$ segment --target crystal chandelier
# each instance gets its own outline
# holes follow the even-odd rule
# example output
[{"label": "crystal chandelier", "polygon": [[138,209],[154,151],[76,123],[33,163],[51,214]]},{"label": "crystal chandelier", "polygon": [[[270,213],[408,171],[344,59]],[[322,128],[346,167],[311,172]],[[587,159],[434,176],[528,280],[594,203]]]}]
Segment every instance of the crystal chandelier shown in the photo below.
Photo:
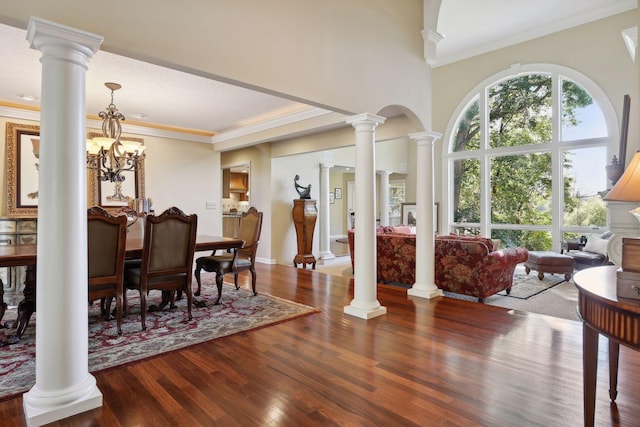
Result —
[{"label": "crystal chandelier", "polygon": [[111,90],[111,102],[105,111],[101,111],[99,115],[102,120],[102,137],[97,137],[87,141],[87,168],[98,170],[98,180],[103,181],[108,181],[120,184],[126,179],[122,172],[134,170],[138,167],[140,162],[145,158],[144,150],[145,146],[138,142],[132,141],[120,141],[121,129],[120,120],[125,121],[124,115],[119,112],[114,103],[114,91],[121,89],[121,84],[108,82],[104,85]]}]

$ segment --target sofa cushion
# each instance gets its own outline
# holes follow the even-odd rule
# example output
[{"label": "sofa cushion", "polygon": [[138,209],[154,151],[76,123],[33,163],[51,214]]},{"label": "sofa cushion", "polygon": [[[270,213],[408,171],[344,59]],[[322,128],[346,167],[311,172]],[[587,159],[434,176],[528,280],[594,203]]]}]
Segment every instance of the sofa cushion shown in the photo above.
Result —
[{"label": "sofa cushion", "polygon": [[395,226],[393,227],[393,231],[394,233],[411,234],[415,234],[410,226]]},{"label": "sofa cushion", "polygon": [[590,237],[587,241],[586,245],[584,246],[583,251],[587,252],[591,252],[599,254],[606,255],[607,253],[608,239],[604,239],[599,237]]}]

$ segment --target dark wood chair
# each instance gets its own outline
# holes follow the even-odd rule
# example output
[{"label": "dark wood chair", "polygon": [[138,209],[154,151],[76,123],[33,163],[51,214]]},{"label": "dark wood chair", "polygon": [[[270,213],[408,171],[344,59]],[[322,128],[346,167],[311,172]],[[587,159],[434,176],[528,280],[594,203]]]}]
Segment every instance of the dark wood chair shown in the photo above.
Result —
[{"label": "dark wood chair", "polygon": [[171,308],[175,308],[175,294],[178,289],[187,295],[187,306],[188,320],[192,320],[192,293],[191,289],[192,279],[192,270],[197,228],[197,214],[187,215],[177,208],[173,207],[168,209],[158,216],[148,215],[145,220],[145,226],[142,258],[140,267],[128,268],[125,272],[125,287],[139,291],[142,329],[146,331],[146,297],[149,290],[162,290],[162,303],[158,306],[153,305],[149,307],[149,312],[163,309],[168,303]]},{"label": "dark wood chair", "polygon": [[200,295],[201,289],[201,282],[200,273],[202,269],[208,272],[216,272],[216,283],[218,291],[218,297],[215,304],[219,304],[221,299],[223,276],[228,273],[234,272],[234,283],[237,290],[238,288],[238,276],[239,272],[247,270],[251,271],[252,281],[252,290],[254,295],[257,295],[256,286],[256,281],[255,260],[261,232],[263,213],[258,211],[255,207],[251,207],[247,212],[243,213],[241,218],[238,238],[244,240],[244,247],[231,254],[216,255],[216,250],[209,256],[201,257],[196,260],[196,264],[195,275],[197,283],[197,287],[196,296]]},{"label": "dark wood chair", "polygon": [[118,335],[122,335],[123,291],[124,264],[126,249],[126,229],[127,221],[124,216],[113,216],[102,208],[96,206],[89,209],[87,213],[88,225],[88,298],[90,302],[101,298],[101,310],[107,321],[112,319],[111,306],[112,298],[116,297],[116,307],[115,311]]}]

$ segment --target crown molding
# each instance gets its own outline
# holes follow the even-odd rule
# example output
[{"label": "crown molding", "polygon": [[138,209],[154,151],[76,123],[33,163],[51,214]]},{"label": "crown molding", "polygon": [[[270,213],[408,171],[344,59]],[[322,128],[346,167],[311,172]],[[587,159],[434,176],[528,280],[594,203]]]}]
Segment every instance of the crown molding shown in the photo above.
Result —
[{"label": "crown molding", "polygon": [[333,112],[320,108],[314,107],[280,117],[253,125],[250,125],[224,132],[219,133],[210,139],[213,144],[240,138],[255,134],[283,126],[286,126],[297,122],[315,118],[330,114],[333,114]]}]

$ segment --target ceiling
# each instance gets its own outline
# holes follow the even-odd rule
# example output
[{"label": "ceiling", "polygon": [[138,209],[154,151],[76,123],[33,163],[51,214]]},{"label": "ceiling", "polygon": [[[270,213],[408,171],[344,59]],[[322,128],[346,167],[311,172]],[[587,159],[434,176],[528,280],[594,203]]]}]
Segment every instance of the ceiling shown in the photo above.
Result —
[{"label": "ceiling", "polygon": [[[162,125],[166,127],[199,131],[201,141],[213,142],[227,134],[235,134],[249,126],[265,128],[271,123],[301,116],[325,114],[325,110],[255,91],[116,55],[105,51],[98,51],[90,63],[87,75],[87,114],[95,116],[110,104],[110,91],[104,86],[105,82],[113,81],[121,84],[122,88],[114,93],[114,103],[127,119],[127,123]],[[437,66],[557,31],[637,7],[637,0],[539,0],[535,2],[520,0],[442,0],[437,31],[446,37],[437,45]],[[40,107],[40,52],[29,48],[25,30],[0,24],[0,48],[5,66],[0,81],[0,101]],[[31,95],[34,100],[24,100]]]},{"label": "ceiling", "polygon": [[519,43],[637,8],[637,0],[482,0],[442,0],[437,25],[437,32],[444,37],[437,45],[437,50],[435,67]]}]

